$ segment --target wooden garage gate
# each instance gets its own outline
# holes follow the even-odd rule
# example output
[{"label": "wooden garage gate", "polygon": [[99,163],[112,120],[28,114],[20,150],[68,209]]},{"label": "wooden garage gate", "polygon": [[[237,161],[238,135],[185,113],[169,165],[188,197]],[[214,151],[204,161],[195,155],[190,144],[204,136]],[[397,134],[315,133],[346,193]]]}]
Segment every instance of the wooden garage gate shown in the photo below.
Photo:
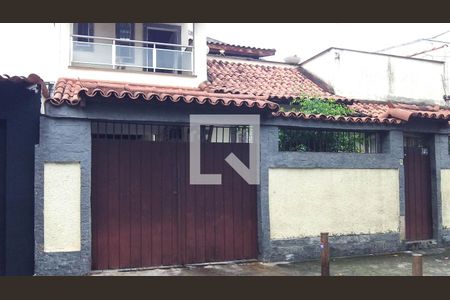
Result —
[{"label": "wooden garage gate", "polygon": [[106,269],[131,268],[167,265],[182,265],[196,263],[254,259],[257,255],[256,186],[247,184],[223,159],[231,152],[235,153],[244,163],[248,164],[250,132],[246,127],[217,128],[209,127],[203,128],[202,157],[202,173],[222,173],[222,185],[189,185],[189,128],[185,126],[177,126],[113,123],[93,123],[92,160],[92,269]]}]

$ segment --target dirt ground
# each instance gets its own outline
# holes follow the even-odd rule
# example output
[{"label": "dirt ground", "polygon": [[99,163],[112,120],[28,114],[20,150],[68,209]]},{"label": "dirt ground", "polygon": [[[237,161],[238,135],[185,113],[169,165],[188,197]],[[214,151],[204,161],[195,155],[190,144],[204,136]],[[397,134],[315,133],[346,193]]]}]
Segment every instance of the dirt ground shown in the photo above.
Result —
[{"label": "dirt ground", "polygon": [[[293,262],[265,263],[258,262],[246,263],[219,264],[200,266],[189,266],[182,268],[167,268],[127,271],[119,271],[115,270],[98,272],[93,273],[94,276],[320,276],[320,261],[311,261],[298,263]],[[402,252],[397,254],[347,258],[332,258],[330,264],[330,272],[332,276],[411,276],[412,262],[411,252]],[[423,270],[424,276],[450,276],[450,265],[449,261],[450,253],[450,249],[445,249],[439,248],[437,249],[419,250],[414,253],[423,253]]]}]

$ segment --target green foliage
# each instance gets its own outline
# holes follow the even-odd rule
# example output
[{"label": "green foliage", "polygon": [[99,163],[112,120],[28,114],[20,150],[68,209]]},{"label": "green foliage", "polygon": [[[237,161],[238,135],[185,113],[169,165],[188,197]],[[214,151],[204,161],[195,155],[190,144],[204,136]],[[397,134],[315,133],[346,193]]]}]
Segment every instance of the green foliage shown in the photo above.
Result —
[{"label": "green foliage", "polygon": [[[298,151],[303,152],[307,151],[322,152],[348,152],[363,153],[370,149],[365,149],[367,136],[363,133],[354,132],[338,131],[306,130],[291,130],[280,127],[279,134],[279,147],[280,151]],[[312,97],[302,96],[293,100],[287,105],[281,107],[281,111],[287,111],[300,112],[306,114],[311,114],[333,116],[347,116],[355,113],[344,105],[339,103],[331,99],[325,99],[318,97]]]},{"label": "green foliage", "polygon": [[345,106],[330,99],[324,99],[316,97],[300,97],[291,101],[289,105],[281,108],[284,111],[288,111],[301,112],[307,114],[320,114],[334,116],[346,116],[352,114],[352,110],[351,110]]}]

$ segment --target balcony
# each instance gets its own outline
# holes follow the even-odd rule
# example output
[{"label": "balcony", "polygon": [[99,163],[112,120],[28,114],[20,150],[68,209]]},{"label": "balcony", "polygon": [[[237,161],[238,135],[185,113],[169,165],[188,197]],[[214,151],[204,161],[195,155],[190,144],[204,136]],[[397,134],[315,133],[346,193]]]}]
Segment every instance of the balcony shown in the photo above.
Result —
[{"label": "balcony", "polygon": [[166,73],[192,75],[194,71],[193,66],[193,46],[176,44],[162,43],[124,39],[118,39],[105,37],[76,35],[71,35],[71,51],[70,56],[71,66],[83,66],[106,69]]}]

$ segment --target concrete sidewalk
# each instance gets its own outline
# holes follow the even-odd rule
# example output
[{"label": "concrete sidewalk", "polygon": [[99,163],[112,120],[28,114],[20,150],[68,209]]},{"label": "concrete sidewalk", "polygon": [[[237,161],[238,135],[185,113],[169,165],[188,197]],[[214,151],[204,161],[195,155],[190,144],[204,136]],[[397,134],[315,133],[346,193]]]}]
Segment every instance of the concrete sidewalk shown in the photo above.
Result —
[{"label": "concrete sidewalk", "polygon": [[[105,271],[96,273],[91,275],[98,276],[320,276],[320,261],[311,261],[311,262],[293,263],[263,263],[259,262],[249,263],[221,264],[201,266],[193,266],[182,268],[171,268],[131,271]],[[400,253],[387,255],[347,258],[331,258],[330,271],[332,276],[410,276],[412,268],[412,259],[410,251]],[[449,261],[450,253],[450,249],[436,248],[438,249],[419,250],[414,253],[423,253],[423,270],[424,276],[446,276],[450,275],[450,265]]]}]

